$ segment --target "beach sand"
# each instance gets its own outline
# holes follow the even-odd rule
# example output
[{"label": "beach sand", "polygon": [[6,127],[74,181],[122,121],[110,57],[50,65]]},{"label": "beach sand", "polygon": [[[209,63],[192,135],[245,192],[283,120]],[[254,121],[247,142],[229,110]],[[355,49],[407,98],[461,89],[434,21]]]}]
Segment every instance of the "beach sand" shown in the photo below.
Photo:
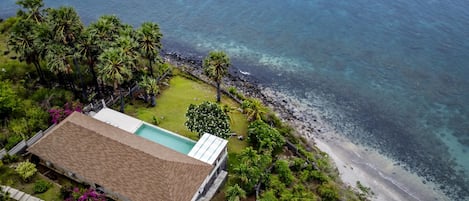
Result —
[{"label": "beach sand", "polygon": [[374,151],[366,151],[365,149],[343,139],[336,138],[336,140],[327,142],[317,139],[313,139],[317,147],[328,154],[339,170],[342,181],[352,186],[356,186],[358,180],[363,186],[370,187],[374,195],[371,200],[386,201],[394,200],[398,201],[409,200],[421,201],[442,200],[451,200],[445,196],[442,192],[437,193],[435,186],[431,183],[423,184],[421,178],[405,170],[390,159],[383,156]]}]

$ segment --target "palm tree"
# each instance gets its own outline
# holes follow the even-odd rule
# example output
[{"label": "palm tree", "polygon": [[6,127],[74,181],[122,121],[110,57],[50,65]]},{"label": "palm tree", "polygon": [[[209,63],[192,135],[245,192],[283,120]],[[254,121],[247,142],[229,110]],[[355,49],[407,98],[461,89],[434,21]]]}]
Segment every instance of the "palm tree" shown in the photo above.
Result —
[{"label": "palm tree", "polygon": [[110,47],[112,42],[116,40],[119,36],[119,34],[124,27],[124,26],[120,20],[120,19],[115,16],[111,15],[103,15],[95,22],[90,24],[88,28],[89,28],[90,33],[92,33],[96,38],[99,42],[99,46],[102,51]]},{"label": "palm tree", "polygon": [[38,40],[42,38],[39,34],[38,36],[39,25],[35,23],[31,20],[25,19],[19,19],[14,25],[11,30],[8,41],[8,45],[12,47],[12,50],[16,52],[20,57],[21,59],[26,61],[26,63],[30,64],[32,63],[35,67],[39,77],[42,82],[46,84],[46,80],[44,74],[40,65],[40,59],[44,53],[44,48],[43,44]]},{"label": "palm tree", "polygon": [[244,163],[250,166],[253,165],[257,165],[257,163],[260,159],[259,155],[258,155],[257,151],[250,146],[246,148],[240,153],[239,157],[243,163]]},{"label": "palm tree", "polygon": [[224,52],[220,51],[213,51],[208,53],[210,54],[204,59],[203,64],[204,70],[206,74],[210,78],[215,82],[216,82],[217,88],[217,102],[220,102],[221,98],[221,91],[220,87],[223,77],[228,73],[228,69],[230,65],[230,59]]},{"label": "palm tree", "polygon": [[129,65],[128,67],[135,71],[139,70],[137,68],[138,48],[138,44],[134,38],[129,35],[122,35],[124,36],[120,36],[112,43],[112,47],[118,48],[122,49],[123,53],[130,59]]},{"label": "palm tree", "polygon": [[234,184],[236,185],[230,186],[228,187],[225,193],[225,196],[228,201],[240,201],[238,200],[246,198],[246,193],[238,184]]},{"label": "palm tree", "polygon": [[[45,58],[48,67],[51,72],[58,76],[59,80],[62,84],[63,85],[68,85],[71,90],[75,91],[73,80],[71,76],[73,72],[73,70],[69,62],[71,58],[70,51],[71,51],[69,47],[59,44],[52,44],[47,47],[49,48],[48,49]],[[64,76],[66,79],[66,81],[63,80]]]},{"label": "palm tree", "polygon": [[119,91],[120,96],[121,100],[121,106],[120,111],[124,113],[124,107],[122,94],[122,90],[118,90],[120,86],[123,82],[130,80],[132,77],[132,73],[130,68],[128,67],[131,60],[124,52],[122,49],[116,48],[109,48],[104,51],[99,57],[98,69],[99,69],[98,73],[103,83],[114,88],[115,93]]},{"label": "palm tree", "polygon": [[268,110],[260,101],[260,100],[253,98],[243,101],[241,107],[242,108],[244,113],[246,114],[249,121],[251,122],[257,120],[261,120],[264,115],[268,112]]},{"label": "palm tree", "polygon": [[92,75],[93,79],[93,82],[95,86],[95,89],[98,94],[98,96],[101,96],[101,92],[98,81],[98,78],[96,74],[95,66],[98,61],[98,57],[101,53],[101,51],[99,47],[99,41],[94,33],[91,32],[90,29],[85,29],[77,41],[76,50],[75,56],[88,66],[89,70]]},{"label": "palm tree", "polygon": [[149,68],[150,76],[153,76],[152,61],[154,61],[158,56],[159,51],[162,47],[161,42],[162,35],[159,28],[158,24],[150,22],[146,22],[141,25],[140,29],[137,30],[137,40],[138,42],[141,55],[148,60],[149,64]]},{"label": "palm tree", "polygon": [[53,36],[54,36],[52,40],[57,43],[58,43],[72,47],[74,47],[75,43],[80,36],[84,28],[83,24],[80,19],[79,15],[78,15],[73,7],[61,7],[57,9],[47,9],[47,15],[46,20],[52,31]]},{"label": "palm tree", "polygon": [[147,102],[147,95],[149,94],[151,98],[151,105],[152,107],[156,106],[156,95],[159,91],[159,87],[158,86],[157,81],[155,78],[147,77],[149,76],[144,76],[142,80],[139,84],[145,91],[145,102]]},{"label": "palm tree", "polygon": [[[70,58],[62,61],[67,63],[66,66],[71,66],[71,60],[72,60],[78,74],[81,83],[81,87],[83,95],[83,99],[86,99],[86,91],[81,72],[80,67],[77,62],[76,50],[78,43],[78,39],[80,38],[84,28],[84,26],[79,16],[73,7],[61,7],[57,9],[48,9],[45,23],[46,22],[48,26],[52,36],[49,47],[56,44],[65,47],[61,50],[66,50],[65,55]],[[70,83],[71,81],[72,90],[74,90],[73,77],[72,79],[71,73],[66,73],[68,76]]]},{"label": "palm tree", "polygon": [[22,16],[23,18],[32,20],[38,23],[42,22],[43,18],[41,11],[42,12],[41,8],[45,5],[44,4],[42,0],[18,0],[16,3],[16,4],[21,6],[28,11],[27,12],[26,14],[23,10],[18,11],[18,16]]}]

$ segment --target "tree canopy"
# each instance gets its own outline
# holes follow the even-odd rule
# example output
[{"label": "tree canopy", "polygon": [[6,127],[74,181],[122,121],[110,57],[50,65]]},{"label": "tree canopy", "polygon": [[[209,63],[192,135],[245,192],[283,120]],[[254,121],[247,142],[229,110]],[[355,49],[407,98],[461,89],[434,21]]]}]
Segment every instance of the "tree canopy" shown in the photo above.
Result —
[{"label": "tree canopy", "polygon": [[191,104],[188,109],[186,116],[187,120],[186,120],[185,124],[188,129],[193,132],[197,132],[200,136],[205,133],[208,133],[225,139],[229,137],[230,128],[230,124],[229,117],[218,104],[205,101],[207,102],[197,105]]},{"label": "tree canopy", "polygon": [[282,148],[285,143],[285,139],[276,129],[271,127],[267,124],[261,120],[258,120],[251,123],[248,128],[248,140],[252,146],[258,149],[262,152],[273,152],[278,151]]}]

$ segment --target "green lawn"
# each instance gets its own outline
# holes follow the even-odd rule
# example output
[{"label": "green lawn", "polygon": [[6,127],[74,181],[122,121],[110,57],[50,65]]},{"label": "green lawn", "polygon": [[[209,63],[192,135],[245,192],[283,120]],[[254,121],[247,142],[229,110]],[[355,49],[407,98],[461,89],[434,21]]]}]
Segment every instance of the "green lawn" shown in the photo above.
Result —
[{"label": "green lawn", "polygon": [[[0,183],[3,185],[7,185],[27,193],[44,200],[51,201],[57,201],[62,200],[60,197],[60,187],[49,179],[37,173],[31,180],[30,182],[24,182],[16,173],[13,169],[8,167],[5,165],[0,168]],[[40,194],[35,194],[33,190],[34,185],[35,181],[40,179],[45,180],[53,185],[45,192]]]},{"label": "green lawn", "polygon": [[[147,105],[140,100],[133,101],[133,105],[127,104],[125,108],[125,113],[150,123],[153,123],[153,117],[157,118],[159,122],[158,126],[172,131],[190,138],[196,140],[198,139],[198,134],[189,131],[184,124],[186,120],[185,114],[190,104],[199,104],[205,101],[216,101],[216,88],[199,81],[194,81],[181,76],[174,76],[169,83],[169,87],[163,90],[156,99],[157,103],[157,107],[147,107]],[[246,138],[247,128],[248,122],[242,113],[238,111],[239,105],[231,99],[223,95],[222,100],[222,104],[227,105],[232,109],[229,115],[231,119],[231,130],[238,135],[242,135]],[[237,153],[247,146],[247,142],[238,140],[238,139],[234,137],[229,139],[228,149],[231,152]]]}]

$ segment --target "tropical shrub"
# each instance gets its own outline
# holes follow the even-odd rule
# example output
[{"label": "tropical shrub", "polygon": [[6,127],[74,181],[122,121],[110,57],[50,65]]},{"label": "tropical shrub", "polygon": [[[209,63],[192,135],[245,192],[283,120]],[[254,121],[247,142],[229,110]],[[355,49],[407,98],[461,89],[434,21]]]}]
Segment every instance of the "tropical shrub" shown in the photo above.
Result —
[{"label": "tropical shrub", "polygon": [[0,201],[9,201],[14,199],[10,198],[10,194],[11,193],[7,192],[0,191]]},{"label": "tropical shrub", "polygon": [[269,111],[262,103],[259,99],[251,98],[247,99],[245,99],[241,104],[241,109],[243,109],[243,113],[245,113],[246,114],[249,121],[262,120],[266,113],[270,112]]},{"label": "tropical shrub", "polygon": [[227,201],[238,201],[241,199],[246,198],[246,192],[237,184],[232,185],[234,186],[229,186],[226,191],[225,193],[225,197]]},{"label": "tropical shrub", "polygon": [[250,124],[248,128],[248,140],[251,144],[254,147],[262,152],[279,152],[285,143],[285,140],[281,134],[274,128],[270,127],[269,125],[265,123],[261,120],[257,120]]},{"label": "tropical shrub", "polygon": [[73,187],[75,188],[69,188],[62,190],[61,191],[61,195],[66,194],[69,196],[64,199],[66,201],[106,201],[106,199],[105,195],[100,193],[96,192],[96,190],[91,188],[87,189],[80,189],[77,187]]},{"label": "tropical shrub", "polygon": [[52,123],[58,123],[63,120],[75,111],[80,112],[82,112],[82,107],[83,107],[81,103],[77,101],[73,102],[68,102],[62,107],[64,108],[55,107],[49,110],[49,111],[51,118]]},{"label": "tropical shrub", "polygon": [[264,154],[262,155],[258,154],[256,150],[252,149],[252,147],[246,147],[239,155],[240,163],[236,165],[233,169],[234,177],[238,184],[249,194],[253,192],[256,185],[261,181],[265,181],[268,175],[266,172],[266,170],[272,161],[272,156]]},{"label": "tropical shrub", "polygon": [[19,174],[21,178],[25,181],[28,181],[29,177],[30,178],[37,172],[36,165],[28,161],[24,161],[24,162],[19,163],[16,169],[17,174]]},{"label": "tropical shrub", "polygon": [[4,148],[7,150],[10,150],[12,148],[23,139],[21,135],[12,135],[7,138],[7,142]]},{"label": "tropical shrub", "polygon": [[288,161],[284,160],[277,160],[275,165],[276,169],[276,171],[279,175],[280,180],[285,184],[288,186],[291,185],[294,179],[294,177],[290,169],[289,170],[289,165]]},{"label": "tropical shrub", "polygon": [[12,82],[6,81],[0,81],[0,116],[4,117],[8,117],[10,116],[16,111],[20,109],[20,105],[18,101],[19,97],[18,98],[17,94],[13,88],[13,84],[10,83]]},{"label": "tropical shrub", "polygon": [[187,119],[185,123],[186,127],[193,132],[197,132],[201,137],[204,133],[208,133],[225,139],[229,137],[230,128],[230,124],[229,117],[218,104],[205,101],[203,104],[197,105],[191,104],[188,109],[185,115]]},{"label": "tropical shrub", "polygon": [[305,160],[300,158],[295,157],[293,160],[293,163],[291,168],[295,171],[299,171],[305,168],[307,165]]},{"label": "tropical shrub", "polygon": [[318,192],[321,198],[321,200],[326,201],[335,201],[339,199],[339,196],[337,187],[331,183],[325,183],[318,188]]},{"label": "tropical shrub", "polygon": [[18,161],[18,156],[16,155],[11,155],[7,153],[2,159],[1,161],[5,164],[8,164],[13,163]]},{"label": "tropical shrub", "polygon": [[267,191],[264,191],[261,195],[261,199],[260,197],[259,201],[276,201],[278,200],[276,194],[274,193],[276,192],[271,189]]},{"label": "tropical shrub", "polygon": [[47,191],[51,186],[51,183],[48,182],[41,179],[40,179],[36,181],[33,188],[34,193],[38,194],[39,193],[43,193]]}]

